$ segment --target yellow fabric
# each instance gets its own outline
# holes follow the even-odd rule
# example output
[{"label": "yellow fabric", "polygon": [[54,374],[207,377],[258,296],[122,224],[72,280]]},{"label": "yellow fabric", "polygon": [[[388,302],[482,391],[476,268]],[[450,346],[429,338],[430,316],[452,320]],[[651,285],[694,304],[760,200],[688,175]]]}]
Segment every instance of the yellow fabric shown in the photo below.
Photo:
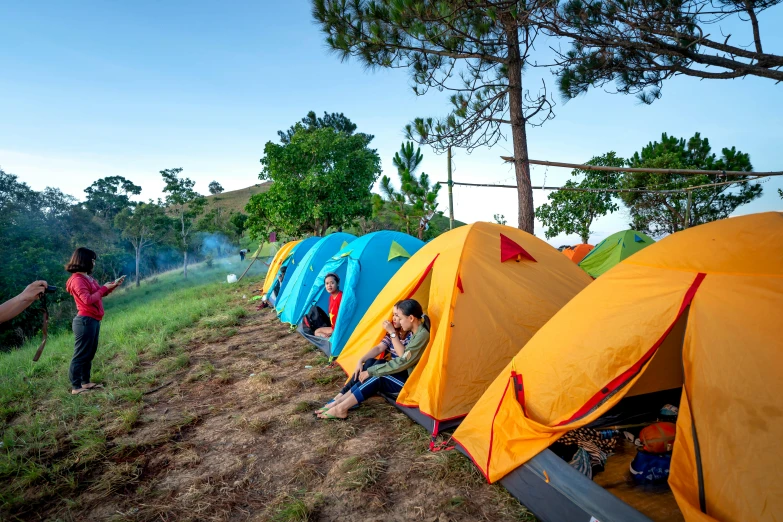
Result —
[{"label": "yellow fabric", "polygon": [[292,250],[302,240],[295,240],[297,241],[292,241],[282,246],[275,255],[272,262],[269,267],[262,287],[262,295],[265,295],[270,289],[274,281],[276,275],[282,264],[287,258]]},{"label": "yellow fabric", "polygon": [[398,257],[409,258],[411,257],[409,253],[398,243],[396,241],[392,241],[389,252],[387,261],[390,261]]},{"label": "yellow fabric", "polygon": [[[408,297],[434,260],[432,268],[421,287],[412,297],[421,303],[431,321],[430,344],[397,398],[400,403],[416,407],[435,419],[444,420],[465,415],[507,362],[550,317],[591,281],[589,276],[548,244],[518,229],[490,223],[475,223],[446,233],[427,244],[407,261],[376,298],[337,359],[345,370],[352,371],[360,357],[379,342],[383,335],[381,323],[390,317],[392,307],[398,301]],[[523,247],[537,262],[527,260],[500,262],[500,233]],[[458,287],[458,280],[462,282],[463,294]]]},{"label": "yellow fabric", "polygon": [[[686,520],[778,520],[783,510],[783,484],[778,478],[783,467],[783,418],[781,369],[783,365],[783,341],[779,324],[783,301],[783,213],[764,213],[719,221],[674,234],[632,256],[594,282],[556,314],[499,374],[453,435],[493,483],[546,448],[566,432],[597,419],[627,395],[669,388],[681,378],[680,367],[684,365],[687,395],[693,408],[704,475],[707,516],[700,512],[691,411],[683,395],[669,481]],[[624,386],[588,414],[562,426],[557,425],[573,417],[593,396],[641,359],[672,328],[651,361]],[[526,417],[509,383],[512,369],[523,377]],[[706,274],[687,310],[677,319],[684,297],[700,273]],[[665,373],[665,365],[675,366]]]}]

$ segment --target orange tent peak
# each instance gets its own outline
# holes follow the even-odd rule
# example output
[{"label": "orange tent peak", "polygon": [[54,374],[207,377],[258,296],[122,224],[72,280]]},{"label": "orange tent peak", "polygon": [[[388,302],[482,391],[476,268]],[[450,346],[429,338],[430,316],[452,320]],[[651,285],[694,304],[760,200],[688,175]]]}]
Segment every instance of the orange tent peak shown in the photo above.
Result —
[{"label": "orange tent peak", "polygon": [[523,258],[536,262],[536,260],[523,248],[518,244],[503,234],[501,232],[500,237],[500,241],[501,263],[513,259],[519,261]]}]

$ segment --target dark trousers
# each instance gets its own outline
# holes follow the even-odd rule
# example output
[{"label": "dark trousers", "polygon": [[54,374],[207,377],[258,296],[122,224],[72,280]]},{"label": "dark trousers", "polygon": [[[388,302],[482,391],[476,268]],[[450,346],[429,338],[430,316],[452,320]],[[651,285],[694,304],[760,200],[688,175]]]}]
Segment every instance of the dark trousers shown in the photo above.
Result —
[{"label": "dark trousers", "polygon": [[[345,385],[340,392],[341,394],[345,394],[349,392],[353,386],[360,382],[352,377]],[[365,371],[370,367],[377,364],[382,364],[386,362],[385,360],[371,359],[364,362],[363,369]]]},{"label": "dark trousers", "polygon": [[77,316],[73,319],[72,326],[75,337],[75,343],[74,354],[70,365],[69,376],[73,389],[80,389],[82,385],[90,382],[91,365],[97,350],[100,328],[100,321],[90,317],[81,316]]},{"label": "dark trousers", "polygon": [[403,371],[390,375],[385,375],[380,377],[374,376],[370,377],[362,383],[355,384],[350,391],[355,397],[359,403],[378,393],[397,394],[401,391],[408,377],[408,371]]}]

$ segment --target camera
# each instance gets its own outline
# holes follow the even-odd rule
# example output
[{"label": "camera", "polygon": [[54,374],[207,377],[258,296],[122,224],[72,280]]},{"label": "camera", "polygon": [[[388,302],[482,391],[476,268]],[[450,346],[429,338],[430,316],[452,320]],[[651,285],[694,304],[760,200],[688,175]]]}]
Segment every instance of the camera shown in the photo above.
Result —
[{"label": "camera", "polygon": [[49,284],[45,290],[46,293],[55,293],[58,289],[57,287]]}]

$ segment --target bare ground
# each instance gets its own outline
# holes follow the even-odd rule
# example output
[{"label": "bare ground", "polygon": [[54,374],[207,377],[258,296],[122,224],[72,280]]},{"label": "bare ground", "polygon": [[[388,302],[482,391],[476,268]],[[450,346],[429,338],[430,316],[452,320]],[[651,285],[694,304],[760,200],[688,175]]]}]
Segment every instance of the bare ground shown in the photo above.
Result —
[{"label": "bare ground", "polygon": [[345,377],[340,369],[328,367],[324,356],[267,311],[258,312],[247,303],[249,312],[230,337],[216,338],[215,331],[200,330],[188,344],[189,365],[144,396],[143,408],[129,431],[108,441],[111,457],[102,464],[88,486],[74,499],[35,516],[50,520],[174,521],[199,520],[293,520],[424,520],[428,521],[507,520],[533,520],[531,516],[499,486],[489,486],[466,458],[456,451],[429,453],[427,432],[380,398],[370,399],[345,422],[317,420],[311,411],[334,395]]}]

